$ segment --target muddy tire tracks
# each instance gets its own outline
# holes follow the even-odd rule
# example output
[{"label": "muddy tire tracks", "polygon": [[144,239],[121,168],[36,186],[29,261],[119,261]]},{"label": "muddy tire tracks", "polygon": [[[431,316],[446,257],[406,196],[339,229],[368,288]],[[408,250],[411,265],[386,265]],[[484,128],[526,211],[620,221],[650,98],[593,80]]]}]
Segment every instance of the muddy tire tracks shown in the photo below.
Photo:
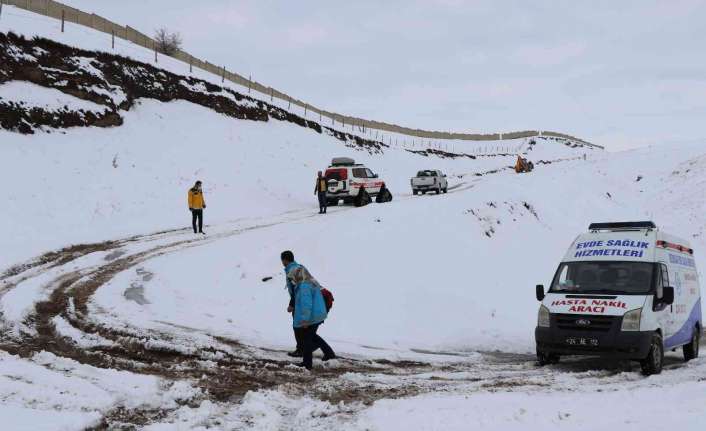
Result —
[{"label": "muddy tire tracks", "polygon": [[[55,269],[74,265],[78,260],[94,253],[105,253],[101,263],[66,271],[54,277],[44,288],[50,293],[47,299],[37,302],[33,310],[22,323],[26,327],[18,333],[3,326],[0,336],[0,349],[28,359],[43,351],[87,365],[158,376],[171,381],[187,380],[202,390],[204,396],[217,402],[236,401],[249,391],[276,387],[293,395],[305,394],[332,402],[347,401],[370,403],[378,399],[413,395],[423,391],[415,381],[383,388],[369,383],[341,382],[339,377],[346,373],[409,375],[439,369],[423,362],[339,359],[337,366],[315,369],[315,386],[310,373],[292,365],[291,361],[279,352],[280,359],[270,351],[221,337],[211,337],[209,343],[202,343],[189,350],[176,348],[189,339],[186,331],[174,333],[127,326],[119,328],[102,324],[99,316],[93,316],[88,306],[94,293],[118,274],[158,257],[205,245],[244,233],[312,217],[307,215],[274,222],[243,227],[204,238],[183,238],[185,229],[165,231],[106,242],[76,245],[48,253],[6,270],[0,277],[2,285],[0,296],[16,288],[26,281]],[[111,426],[124,423],[143,424],[162,417],[164,412],[126,410],[119,406],[107,414],[103,424]],[[54,323],[54,318],[62,318],[81,333],[107,340],[109,345],[86,348],[58,332]],[[125,247],[133,245],[148,246],[140,251],[128,252]]]}]

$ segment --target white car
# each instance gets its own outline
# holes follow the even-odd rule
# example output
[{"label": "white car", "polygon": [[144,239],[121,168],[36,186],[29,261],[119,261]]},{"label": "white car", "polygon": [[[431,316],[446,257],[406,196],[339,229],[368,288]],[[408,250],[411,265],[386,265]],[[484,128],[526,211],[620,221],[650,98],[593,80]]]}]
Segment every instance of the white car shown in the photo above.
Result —
[{"label": "white car", "polygon": [[434,191],[438,194],[442,193],[447,193],[448,189],[448,182],[445,174],[444,174],[439,170],[424,170],[417,173],[416,177],[411,178],[410,182],[414,196],[420,193],[424,194],[428,191]]},{"label": "white car", "polygon": [[384,181],[380,179],[378,175],[362,164],[356,164],[353,159],[345,157],[339,157],[332,160],[331,164],[325,172],[325,177],[327,181],[327,199],[329,205],[336,205],[342,200],[346,203],[354,203],[362,190],[370,197],[377,196],[384,185]]},{"label": "white car", "polygon": [[578,236],[571,245],[557,270],[547,294],[541,285],[536,286],[536,297],[541,302],[535,335],[539,365],[558,362],[560,355],[600,355],[640,361],[643,373],[647,375],[660,373],[663,365],[664,352],[682,347],[685,360],[697,358],[699,351],[699,342],[703,328],[699,280],[692,248],[687,241],[659,231],[653,222],[626,222],[622,223],[594,223],[589,226],[589,232]]}]

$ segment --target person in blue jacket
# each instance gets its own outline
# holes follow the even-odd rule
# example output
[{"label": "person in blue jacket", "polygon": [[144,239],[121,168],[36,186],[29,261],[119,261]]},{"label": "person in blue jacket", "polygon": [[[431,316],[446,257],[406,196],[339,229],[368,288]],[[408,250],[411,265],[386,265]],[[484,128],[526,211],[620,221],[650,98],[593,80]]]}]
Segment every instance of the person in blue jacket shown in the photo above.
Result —
[{"label": "person in blue jacket", "polygon": [[317,334],[317,330],[327,317],[327,312],[320,285],[311,275],[305,267],[296,262],[292,251],[283,251],[281,255],[281,260],[284,267],[287,281],[287,287],[294,300],[292,313],[295,336],[302,353],[303,361],[300,365],[310,370],[312,366],[312,354],[316,349],[321,348],[323,355],[322,361],[327,361],[336,357],[334,352],[324,339]]}]

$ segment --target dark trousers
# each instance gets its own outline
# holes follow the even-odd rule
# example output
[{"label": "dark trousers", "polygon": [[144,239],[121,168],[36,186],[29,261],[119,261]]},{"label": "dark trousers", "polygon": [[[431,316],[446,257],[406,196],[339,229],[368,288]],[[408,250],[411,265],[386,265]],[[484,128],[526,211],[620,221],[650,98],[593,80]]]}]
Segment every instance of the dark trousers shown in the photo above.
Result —
[{"label": "dark trousers", "polygon": [[[192,225],[194,233],[201,232],[202,232],[203,222],[203,210],[201,209],[193,209],[192,212]],[[197,221],[198,223],[198,232],[197,229]]]},{"label": "dark trousers", "polygon": [[324,339],[317,335],[317,331],[321,323],[318,324],[312,325],[306,328],[295,328],[295,333],[299,332],[298,336],[302,346],[303,352],[303,365],[308,369],[312,369],[312,353],[320,347],[325,357],[330,357],[335,356],[334,352]]},{"label": "dark trousers", "polygon": [[294,335],[296,343],[296,351],[298,352],[302,352],[301,332],[299,329],[300,328],[294,328]]},{"label": "dark trousers", "polygon": [[318,195],[319,204],[320,208],[320,213],[325,214],[327,209],[327,203],[326,192],[319,192]]}]

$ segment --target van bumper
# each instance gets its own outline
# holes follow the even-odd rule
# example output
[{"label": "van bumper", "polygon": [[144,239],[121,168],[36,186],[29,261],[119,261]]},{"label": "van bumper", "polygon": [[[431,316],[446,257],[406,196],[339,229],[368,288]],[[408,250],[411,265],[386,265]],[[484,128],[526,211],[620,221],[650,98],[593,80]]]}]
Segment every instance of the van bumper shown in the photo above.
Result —
[{"label": "van bumper", "polygon": [[[537,350],[547,354],[607,356],[625,359],[644,359],[649,354],[653,331],[620,331],[619,327],[606,332],[580,331],[560,329],[553,327],[548,328],[536,326],[535,335]],[[598,345],[592,345],[593,341]]]}]

